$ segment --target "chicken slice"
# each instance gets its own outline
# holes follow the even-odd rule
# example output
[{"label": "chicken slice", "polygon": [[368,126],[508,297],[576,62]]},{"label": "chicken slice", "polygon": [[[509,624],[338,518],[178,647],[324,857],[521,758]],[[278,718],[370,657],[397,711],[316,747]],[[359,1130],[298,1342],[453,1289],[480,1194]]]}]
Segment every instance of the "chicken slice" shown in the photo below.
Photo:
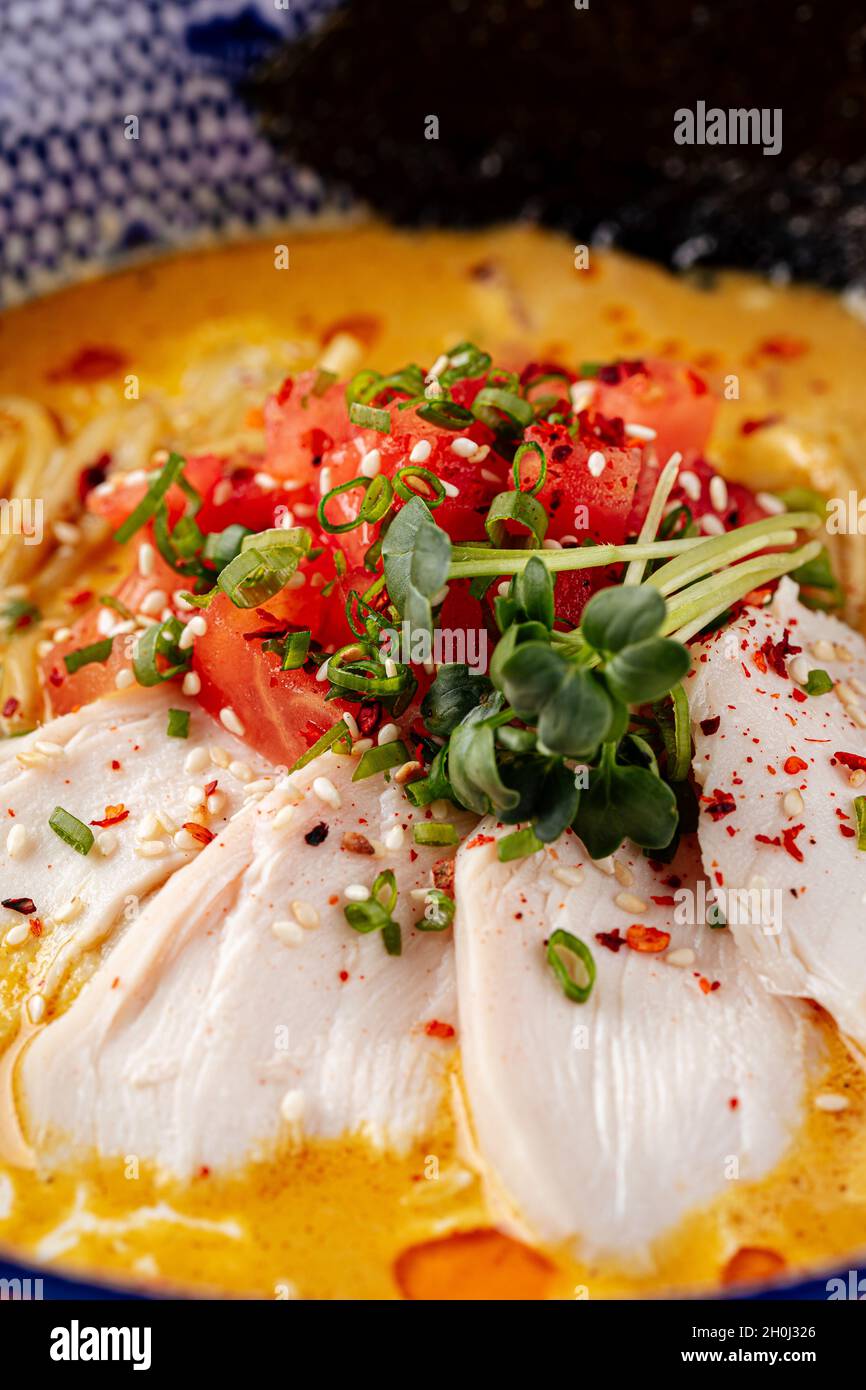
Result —
[{"label": "chicken slice", "polygon": [[[802,1109],[809,1025],[804,1007],[768,995],[725,930],[679,923],[696,915],[684,906],[696,887],[694,846],[683,846],[674,869],[654,870],[638,851],[619,850],[615,878],[589,860],[575,836],[521,861],[498,863],[495,842],[501,831],[488,821],[458,854],[456,942],[462,1061],[474,1143],[493,1198],[520,1232],[552,1244],[566,1243],[583,1257],[648,1262],[652,1241],[675,1227],[686,1214],[722,1193],[732,1178],[755,1179],[775,1166],[796,1129]],[[597,980],[586,1004],[570,1001],[547,962],[546,940],[561,928],[587,943],[596,962]],[[662,955],[633,950],[624,939],[633,922],[670,933],[670,948]]]},{"label": "chicken slice", "polygon": [[[214,730],[211,720],[174,687],[135,688],[51,721],[29,735],[6,742],[0,754],[0,808],[5,824],[0,841],[0,899],[35,906],[29,914],[10,908],[0,910],[0,934],[5,950],[7,984],[25,969],[38,992],[35,1004],[50,1003],[78,959],[138,911],[140,901],[199,851],[200,845],[188,832],[177,847],[173,836],[189,821],[214,831],[242,804],[245,781],[213,764],[202,746],[191,760],[204,765],[196,774],[186,770],[190,752]],[[58,805],[89,827],[96,840],[86,855],[78,852],[49,826],[49,819]],[[218,738],[225,762],[252,779],[247,747],[227,734]],[[218,778],[217,799],[211,801],[212,812],[191,805],[186,795],[193,784],[200,789]],[[189,738],[167,736],[169,708],[190,712]]]},{"label": "chicken slice", "polygon": [[[59,1165],[73,1151],[139,1155],[178,1175],[188,1175],[201,1167],[227,1169],[307,1135],[327,1138],[356,1133],[400,1151],[431,1129],[442,1101],[456,1011],[451,931],[418,931],[433,865],[447,853],[442,847],[413,847],[413,823],[430,821],[430,811],[414,811],[398,787],[377,776],[353,782],[355,759],[325,755],[234,820],[152,900],[66,1014],[40,1031],[20,1058],[17,1080],[30,1139],[42,1165]],[[403,956],[387,955],[380,931],[359,935],[344,919],[345,889],[352,884],[368,887],[389,866],[396,875],[399,896],[394,915],[403,928]],[[304,796],[292,810],[296,787]]]},{"label": "chicken slice", "polygon": [[[815,999],[832,1015],[860,1061],[866,1063],[866,952],[864,948],[864,913],[866,909],[866,853],[858,848],[855,798],[858,794],[858,758],[866,768],[866,683],[866,644],[861,636],[831,616],[810,611],[798,602],[796,585],[785,579],[768,609],[752,608],[704,645],[687,686],[695,743],[694,771],[703,791],[699,836],[705,871],[721,890],[720,903],[739,947],[769,986],[782,993]],[[837,685],[829,694],[808,697],[786,672],[792,662],[795,675],[814,668],[827,671]]]}]

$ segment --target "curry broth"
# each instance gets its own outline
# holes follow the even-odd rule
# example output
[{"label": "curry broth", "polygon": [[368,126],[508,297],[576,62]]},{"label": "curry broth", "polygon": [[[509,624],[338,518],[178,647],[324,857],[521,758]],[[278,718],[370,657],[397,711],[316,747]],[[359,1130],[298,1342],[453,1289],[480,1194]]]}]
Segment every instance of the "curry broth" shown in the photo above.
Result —
[{"label": "curry broth", "polygon": [[[85,283],[7,314],[0,322],[0,391],[25,395],[50,407],[70,432],[124,399],[124,380],[133,372],[142,396],[189,391],[188,365],[240,343],[266,345],[288,371],[311,365],[339,333],[357,340],[365,363],[385,370],[410,359],[428,363],[449,343],[469,338],[491,350],[498,361],[555,360],[569,362],[650,355],[690,360],[722,397],[712,455],[721,472],[758,490],[805,485],[843,496],[858,478],[860,442],[866,430],[866,329],[836,298],[811,289],[775,287],[740,274],[714,277],[711,287],[612,253],[592,252],[590,270],[574,269],[572,246],[555,236],[524,227],[488,233],[401,235],[373,225],[311,234],[285,230],[278,239],[290,247],[290,269],[274,270],[274,241],[198,252]],[[725,1195],[659,1244],[652,1269],[587,1268],[554,1251],[539,1259],[521,1248],[481,1241],[415,1251],[410,1267],[399,1257],[409,1248],[487,1227],[493,1219],[447,1106],[437,1135],[405,1158],[375,1153],[359,1140],[312,1144],[225,1177],[203,1172],[190,1186],[162,1181],[142,1167],[93,1161],[48,1182],[23,1169],[0,1169],[0,1242],[30,1257],[105,1276],[271,1297],[367,1297],[510,1294],[592,1297],[716,1287],[726,1262],[740,1246],[778,1251],[793,1273],[828,1264],[866,1246],[866,1084],[827,1024],[827,1071],[819,1086],[847,1096],[849,1109],[833,1114],[810,1107],[797,1143],[774,1175],[757,1185],[732,1180]],[[0,949],[0,1047],[14,1036],[28,959]],[[92,345],[116,350],[115,370],[88,383],[57,370]],[[124,566],[115,548],[79,579],[81,586],[110,581]],[[68,614],[68,592],[57,593],[54,612]],[[89,973],[84,961],[62,1006]]]}]

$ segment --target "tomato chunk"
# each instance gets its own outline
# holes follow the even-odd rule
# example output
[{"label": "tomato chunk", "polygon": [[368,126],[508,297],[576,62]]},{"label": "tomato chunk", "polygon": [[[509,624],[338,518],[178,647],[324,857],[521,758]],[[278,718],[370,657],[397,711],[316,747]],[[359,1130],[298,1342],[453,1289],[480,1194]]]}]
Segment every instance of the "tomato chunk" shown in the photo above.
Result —
[{"label": "tomato chunk", "polygon": [[655,431],[654,448],[660,463],[664,464],[674,451],[680,451],[686,459],[702,453],[708,445],[719,403],[701,376],[689,366],[655,359],[638,362],[621,362],[602,367],[595,379],[594,407],[609,419],[621,418],[625,424],[642,425]]}]

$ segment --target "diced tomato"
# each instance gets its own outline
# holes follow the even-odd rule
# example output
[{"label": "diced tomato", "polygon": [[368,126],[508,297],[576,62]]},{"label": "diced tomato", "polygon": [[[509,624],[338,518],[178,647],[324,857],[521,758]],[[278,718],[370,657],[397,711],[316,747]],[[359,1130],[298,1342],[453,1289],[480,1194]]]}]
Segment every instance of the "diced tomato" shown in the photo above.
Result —
[{"label": "diced tomato", "polygon": [[558,539],[568,535],[609,543],[620,543],[625,539],[642,462],[641,448],[609,443],[582,424],[578,438],[573,438],[565,425],[535,424],[526,431],[526,440],[538,443],[545,452],[548,474],[537,497],[549,514],[548,538]]},{"label": "diced tomato", "polygon": [[[104,635],[99,628],[99,614],[109,611],[102,605],[94,605],[71,626],[71,635],[62,642],[56,643],[40,663],[47,697],[51,712],[55,716],[69,712],[116,690],[116,676],[121,670],[132,666],[132,641],[135,634],[119,635],[114,639],[110,658],[104,663],[90,663],[72,674],[68,673],[63,659],[65,655],[103,639]],[[178,589],[189,586],[155,553],[153,573],[145,577],[135,570],[116,588],[115,597],[134,613],[138,611],[146,595],[156,589],[162,589],[168,596]],[[113,622],[122,622],[121,614],[111,612]]]},{"label": "diced tomato", "polygon": [[313,394],[317,373],[310,371],[286,379],[276,393],[267,400],[264,411],[266,438],[266,470],[275,476],[303,483],[313,483],[321,467],[323,457],[329,450],[355,436],[359,431],[349,421],[344,383],[335,383],[320,395]]},{"label": "diced tomato", "polygon": [[653,446],[662,466],[674,451],[681,451],[685,460],[700,454],[707,447],[719,403],[701,376],[688,366],[656,359],[648,359],[640,362],[622,362],[603,367],[595,379],[596,387],[592,405],[610,419],[620,417],[626,424],[643,425],[657,431]]},{"label": "diced tomato", "polygon": [[584,608],[591,597],[601,589],[619,581],[622,571],[621,567],[597,567],[588,569],[561,572],[555,576],[554,597],[556,617],[569,627],[576,627],[580,622]]},{"label": "diced tomato", "polygon": [[[120,473],[105,483],[94,488],[87,495],[87,505],[89,510],[106,518],[114,530],[131,514],[146,493],[150,483],[139,476],[137,480],[130,480]],[[184,467],[184,476],[202,497],[207,497],[223,474],[224,463],[214,455],[189,456]],[[166,494],[170,525],[174,523],[186,508],[187,500],[180,488],[175,485]]]},{"label": "diced tomato", "polygon": [[688,507],[695,521],[699,523],[704,514],[718,516],[727,530],[763,519],[767,514],[749,488],[739,483],[727,482],[727,504],[721,512],[716,511],[710,496],[710,483],[716,471],[705,459],[695,459],[689,465],[688,470],[698,478],[701,488],[700,497],[696,500],[685,491],[680,481],[671,493],[671,501]]},{"label": "diced tomato", "polygon": [[193,665],[201,680],[200,702],[217,720],[222,708],[230,705],[242,723],[246,742],[277,765],[291,766],[300,754],[341,717],[346,706],[340,701],[325,701],[327,686],[307,670],[281,671],[278,654],[262,650],[265,635],[296,619],[293,599],[304,591],[284,591],[260,609],[239,609],[225,595],[218,595],[207,611],[208,632],[196,641]]}]

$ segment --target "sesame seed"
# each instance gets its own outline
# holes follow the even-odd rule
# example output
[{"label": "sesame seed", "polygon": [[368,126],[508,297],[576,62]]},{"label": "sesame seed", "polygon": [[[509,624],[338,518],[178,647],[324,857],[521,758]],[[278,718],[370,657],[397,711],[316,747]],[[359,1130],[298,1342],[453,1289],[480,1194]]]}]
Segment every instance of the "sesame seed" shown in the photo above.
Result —
[{"label": "sesame seed", "polygon": [[460,490],[453,484],[444,479],[440,479],[441,484],[446,496],[453,499],[460,496]]},{"label": "sesame seed", "polygon": [[394,850],[401,848],[404,842],[405,834],[402,826],[398,824],[391,827],[384,835],[383,841],[387,849]]},{"label": "sesame seed", "polygon": [[624,431],[627,436],[647,441],[654,440],[657,436],[657,431],[649,427],[639,424],[626,424]]},{"label": "sesame seed", "polygon": [[563,884],[572,887],[580,887],[584,881],[584,873],[582,868],[578,866],[556,866],[552,871],[553,877]]},{"label": "sesame seed", "polygon": [[370,891],[368,887],[362,884],[354,883],[347,885],[344,889],[344,896],[348,901],[357,902],[362,902],[367,900],[370,896]]},{"label": "sesame seed", "polygon": [[161,827],[160,822],[155,814],[148,812],[141,819],[136,827],[136,838],[142,840],[154,839],[160,833]]},{"label": "sesame seed", "polygon": [[283,944],[287,946],[297,946],[303,941],[303,930],[297,923],[282,919],[272,923],[271,930],[274,936]]},{"label": "sesame seed", "polygon": [[385,673],[387,678],[394,678],[397,674],[397,665],[391,657],[386,657],[384,664]]},{"label": "sesame seed", "polygon": [[354,742],[352,750],[353,754],[358,755],[366,751],[373,746],[373,742],[371,738],[360,738]]},{"label": "sesame seed", "polygon": [[473,463],[481,463],[487,458],[490,452],[490,446],[486,444],[482,444],[476,448],[474,452],[469,457],[469,461]]},{"label": "sesame seed", "polygon": [[80,897],[75,896],[63,904],[53,914],[55,922],[63,924],[73,921],[79,916],[83,910],[84,905]]},{"label": "sesame seed", "polygon": [[135,682],[135,677],[133,671],[128,668],[123,668],[116,673],[115,680],[115,689],[122,690],[130,688]]},{"label": "sesame seed", "polygon": [[192,774],[205,771],[209,764],[209,756],[206,748],[202,745],[198,745],[189,750],[184,761],[184,771],[188,774]]},{"label": "sesame seed", "polygon": [[725,529],[721,518],[711,513],[706,513],[701,518],[700,526],[705,535],[717,536],[724,534]]},{"label": "sesame seed", "polygon": [[480,476],[486,481],[496,484],[500,481],[496,473],[489,469],[480,469]]},{"label": "sesame seed", "polygon": [[150,858],[155,858],[160,857],[167,852],[167,846],[163,840],[158,840],[150,839],[140,841],[136,846],[135,852],[141,857]]},{"label": "sesame seed", "polygon": [[195,608],[195,604],[191,602],[179,592],[173,596],[173,601],[177,609],[183,611],[193,611]]},{"label": "sesame seed", "polygon": [[178,647],[183,650],[191,648],[196,638],[205,635],[207,631],[207,621],[202,615],[196,615],[187,622],[178,640]]},{"label": "sesame seed", "polygon": [[711,479],[709,486],[709,496],[711,504],[716,512],[721,513],[727,509],[729,498],[727,485],[724,479],[719,475],[714,475]]},{"label": "sesame seed", "polygon": [[289,589],[297,589],[304,586],[307,581],[307,576],[303,571],[297,570],[291,577],[286,586]]},{"label": "sesame seed", "polygon": [[227,803],[227,795],[223,792],[218,790],[207,796],[206,803],[206,808],[209,814],[214,815],[218,815],[222,813]]},{"label": "sesame seed", "polygon": [[46,1002],[44,996],[38,993],[34,993],[27,1002],[28,1015],[31,1023],[37,1025],[43,1020],[46,1010]]},{"label": "sesame seed", "polygon": [[801,686],[805,686],[808,682],[809,670],[808,663],[802,655],[798,655],[791,660],[788,666],[788,673],[791,679]]},{"label": "sesame seed", "polygon": [[270,491],[278,488],[278,480],[268,473],[263,471],[259,471],[254,474],[254,481],[263,491]]},{"label": "sesame seed", "polygon": [[253,779],[252,769],[244,762],[237,760],[232,760],[229,764],[228,769],[229,773],[239,781],[243,783],[250,783]]},{"label": "sesame seed", "polygon": [[6,842],[7,852],[11,858],[15,859],[23,857],[29,846],[29,833],[23,825],[17,824],[10,829],[7,835]]},{"label": "sesame seed", "polygon": [[612,877],[615,873],[614,862],[612,856],[608,856],[594,861],[596,867],[606,875]]},{"label": "sesame seed", "polygon": [[264,795],[272,789],[273,785],[272,778],[264,777],[251,781],[245,786],[244,793],[245,797]]},{"label": "sesame seed", "polygon": [[209,756],[211,761],[214,765],[224,769],[228,768],[231,761],[231,756],[227,751],[217,746],[211,746],[209,749]]},{"label": "sesame seed", "polygon": [[138,553],[138,566],[140,574],[144,577],[149,577],[153,574],[155,563],[155,551],[153,546],[146,542],[139,544]]},{"label": "sesame seed", "polygon": [[204,804],[206,799],[203,787],[192,785],[187,788],[185,795],[186,803],[192,808],[196,808]]},{"label": "sesame seed", "polygon": [[186,852],[199,850],[204,847],[201,841],[184,828],[182,828],[175,832],[172,838],[174,846],[180,850]]},{"label": "sesame seed", "polygon": [[467,437],[460,436],[453,440],[450,447],[452,452],[463,458],[468,458],[475,453],[478,447],[477,442]]},{"label": "sesame seed", "polygon": [[425,377],[425,382],[435,381],[447,367],[449,363],[448,354],[442,353],[437,358],[429,370]]},{"label": "sesame seed", "polygon": [[619,908],[628,913],[639,913],[644,912],[647,908],[647,903],[633,893],[623,892],[615,895],[614,902]]},{"label": "sesame seed", "polygon": [[70,638],[72,634],[71,628],[67,626],[63,626],[56,629],[53,634],[54,640],[56,642],[64,642]]},{"label": "sesame seed", "polygon": [[834,690],[837,696],[843,705],[857,704],[855,693],[853,689],[847,682],[840,681],[835,684]]},{"label": "sesame seed", "polygon": [[432,447],[431,442],[427,439],[420,439],[414,446],[411,451],[409,456],[410,462],[421,464],[426,462],[429,458],[432,451]]},{"label": "sesame seed", "polygon": [[858,695],[862,696],[866,695],[866,685],[856,677],[852,676],[849,679],[849,683],[852,688]]},{"label": "sesame seed", "polygon": [[862,769],[855,769],[849,773],[848,781],[849,785],[856,788],[862,786],[866,780],[866,772]]},{"label": "sesame seed", "polygon": [[395,723],[385,723],[378,732],[377,743],[380,746],[394,742],[400,738],[400,729]]},{"label": "sesame seed", "polygon": [[634,875],[627,865],[618,860],[614,860],[614,873],[617,880],[623,887],[630,887],[634,882]]},{"label": "sesame seed", "polygon": [[24,944],[30,935],[29,923],[24,922],[14,926],[9,929],[4,938],[4,944],[9,947],[14,948]]},{"label": "sesame seed", "polygon": [[327,777],[316,777],[312,785],[312,791],[321,801],[334,809],[339,809],[342,803],[340,795],[333,783]]},{"label": "sesame seed", "polygon": [[785,793],[783,800],[783,808],[785,815],[789,818],[800,815],[804,808],[804,803],[803,798],[798,789],[794,788]]},{"label": "sesame seed", "polygon": [[295,812],[295,808],[291,803],[280,808],[275,815],[271,823],[274,830],[279,830],[287,826],[293,817]]},{"label": "sesame seed", "polygon": [[502,580],[497,587],[497,595],[501,597],[507,597],[510,590],[510,580]]},{"label": "sesame seed", "polygon": [[221,708],[219,717],[221,722],[226,729],[237,736],[243,738],[245,731],[244,726],[234,710],[231,706]]},{"label": "sesame seed", "polygon": [[440,384],[435,380],[428,383],[425,387],[424,394],[427,399],[432,400],[441,398],[444,393]]},{"label": "sesame seed", "polygon": [[328,678],[328,673],[329,661],[325,660],[319,667],[316,673],[316,680],[323,682]]},{"label": "sesame seed", "polygon": [[695,952],[690,948],[678,948],[672,951],[668,951],[665,956],[665,960],[668,965],[682,968],[687,967],[694,963],[695,959]]},{"label": "sesame seed", "polygon": [[40,753],[49,758],[55,758],[64,755],[65,751],[61,745],[45,740],[37,740],[34,744],[34,748]]},{"label": "sesame seed", "polygon": [[446,820],[452,812],[452,808],[450,803],[443,799],[437,799],[430,803],[429,809],[434,820],[441,821]]},{"label": "sesame seed", "polygon": [[280,1112],[283,1119],[290,1125],[299,1125],[303,1118],[305,1107],[305,1101],[304,1094],[301,1090],[295,1089],[286,1092],[280,1104]]},{"label": "sesame seed", "polygon": [[115,852],[118,842],[117,834],[113,831],[108,829],[101,832],[96,838],[97,846],[103,857],[109,857]]},{"label": "sesame seed", "polygon": [[331,489],[331,471],[329,467],[322,467],[319,476],[319,488],[321,496],[325,496]]},{"label": "sesame seed", "polygon": [[591,475],[596,478],[600,477],[606,466],[606,461],[605,456],[601,451],[595,450],[590,453],[587,462],[587,468]]},{"label": "sesame seed", "polygon": [[845,644],[835,643],[835,649],[836,659],[840,661],[851,661],[855,658],[853,653]]},{"label": "sesame seed", "polygon": [[695,501],[699,501],[701,494],[701,483],[697,474],[690,470],[685,470],[679,473],[678,481],[683,491],[690,500]]},{"label": "sesame seed", "polygon": [[394,772],[393,777],[394,782],[398,785],[404,785],[417,779],[419,774],[423,773],[423,765],[416,760],[410,760],[404,763]]},{"label": "sesame seed", "polygon": [[230,498],[232,494],[232,482],[228,479],[222,479],[216,484],[213,494],[213,501],[216,506],[224,505]]},{"label": "sesame seed", "polygon": [[554,538],[546,538],[542,543],[542,548],[549,550],[561,550],[563,547],[560,541]]},{"label": "sesame seed", "polygon": [[296,922],[302,927],[309,930],[317,928],[320,920],[318,912],[312,904],[302,900],[294,900],[291,905],[291,909]]},{"label": "sesame seed", "polygon": [[760,492],[756,494],[756,499],[758,503],[765,512],[772,515],[778,515],[784,513],[787,509],[786,504],[780,499],[772,494],[765,492]]},{"label": "sesame seed", "polygon": [[154,616],[160,613],[167,603],[167,593],[162,589],[156,588],[146,595],[138,606],[139,611],[142,615],[149,616]]},{"label": "sesame seed", "polygon": [[848,1108],[849,1102],[847,1098],[841,1095],[833,1093],[823,1093],[815,1096],[814,1101],[815,1108],[831,1113],[844,1111]]},{"label": "sesame seed", "polygon": [[373,448],[366,453],[363,458],[360,465],[360,473],[364,476],[370,478],[374,477],[379,473],[381,466],[381,451],[377,448]]},{"label": "sesame seed", "polygon": [[584,380],[573,383],[568,390],[573,411],[579,414],[591,403],[596,391],[596,384],[594,380]]},{"label": "sesame seed", "polygon": [[814,657],[819,660],[830,661],[835,660],[835,647],[833,643],[825,639],[821,639],[812,644],[811,650]]}]

